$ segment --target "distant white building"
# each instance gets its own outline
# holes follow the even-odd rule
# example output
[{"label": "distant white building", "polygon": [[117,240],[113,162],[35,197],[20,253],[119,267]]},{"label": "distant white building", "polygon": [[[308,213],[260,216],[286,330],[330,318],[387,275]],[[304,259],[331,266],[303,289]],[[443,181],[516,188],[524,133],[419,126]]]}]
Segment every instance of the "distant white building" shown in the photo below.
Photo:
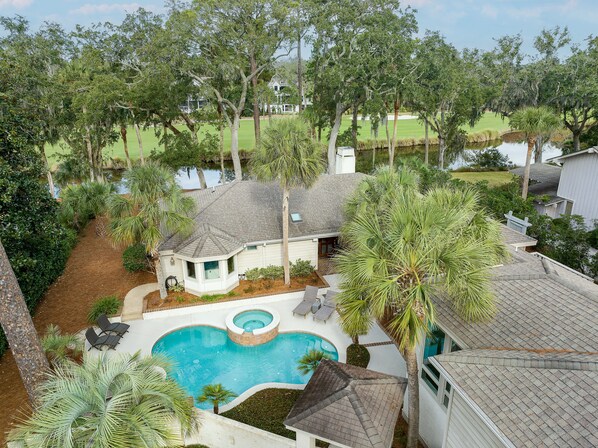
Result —
[{"label": "distant white building", "polygon": [[[275,100],[273,103],[263,105],[262,107],[265,113],[269,108],[274,114],[294,113],[299,112],[299,106],[289,101],[291,95],[288,88],[292,86],[279,78],[274,77],[268,84],[270,88],[274,92]],[[302,103],[304,107],[311,104],[311,101],[303,93]]]}]

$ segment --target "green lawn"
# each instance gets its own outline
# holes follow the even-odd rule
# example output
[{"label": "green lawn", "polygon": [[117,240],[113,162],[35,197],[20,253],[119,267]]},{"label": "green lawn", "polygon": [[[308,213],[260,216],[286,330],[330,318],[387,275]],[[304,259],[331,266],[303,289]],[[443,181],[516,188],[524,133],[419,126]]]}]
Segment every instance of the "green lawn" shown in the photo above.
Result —
[{"label": "green lawn", "polygon": [[513,175],[507,171],[490,171],[486,172],[453,172],[451,173],[454,178],[460,179],[464,181],[473,183],[481,181],[488,181],[490,187],[494,187],[502,185],[508,183],[513,179]]},{"label": "green lawn", "polygon": [[[493,130],[500,131],[508,129],[508,123],[492,113],[486,113],[473,129],[468,127],[465,129],[471,132],[478,132],[484,130]],[[424,126],[416,119],[398,121],[398,138],[424,138]],[[254,135],[252,118],[241,120],[239,135],[239,149],[251,150],[254,145]],[[148,156],[152,150],[160,150],[154,127],[142,130],[142,135],[144,150],[144,155]],[[134,159],[139,159],[139,151],[134,130],[131,126],[128,130],[129,154]],[[104,155],[110,157],[117,157],[124,159],[123,141],[119,139],[115,144],[104,150]],[[369,121],[363,123],[360,120],[359,125],[361,126],[359,140],[367,140],[375,138],[370,134]],[[50,163],[54,164],[57,160],[56,153],[68,151],[57,145],[46,148]],[[230,130],[226,128],[224,138],[225,149],[229,152],[230,144]],[[350,124],[350,116],[344,116],[341,132],[349,128]],[[210,125],[204,125],[200,132],[208,132],[217,133],[216,128]],[[263,128],[267,127],[269,119],[263,118],[261,122]],[[384,139],[384,130],[380,129],[378,138]],[[326,129],[323,133],[323,138],[327,137]],[[184,125],[178,125],[179,129],[184,129]],[[392,130],[392,122],[390,124]]]}]

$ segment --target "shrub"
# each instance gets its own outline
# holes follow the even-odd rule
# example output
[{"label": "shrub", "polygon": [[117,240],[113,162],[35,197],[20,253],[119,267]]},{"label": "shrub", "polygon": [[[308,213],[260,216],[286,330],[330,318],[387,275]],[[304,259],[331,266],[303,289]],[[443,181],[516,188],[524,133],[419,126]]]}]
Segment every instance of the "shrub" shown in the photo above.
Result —
[{"label": "shrub", "polygon": [[178,296],[175,296],[175,301],[180,304],[181,302],[182,304],[185,300],[185,297],[180,295],[176,295]]},{"label": "shrub", "polygon": [[279,279],[284,277],[284,268],[281,266],[269,265],[269,266],[260,270],[261,276],[263,278],[269,279],[272,280]]},{"label": "shrub", "polygon": [[598,249],[598,222],[597,220],[596,225],[596,226],[592,231],[588,232],[588,241],[591,247],[595,249]]},{"label": "shrub", "polygon": [[123,265],[125,269],[129,272],[135,272],[143,270],[149,267],[149,264],[147,254],[145,248],[142,244],[137,244],[127,247],[122,255]]},{"label": "shrub", "polygon": [[370,360],[370,354],[367,348],[362,345],[352,344],[347,347],[347,359],[346,363],[352,365],[360,367],[367,368]]},{"label": "shrub", "polygon": [[489,148],[489,149],[477,151],[472,154],[470,161],[472,166],[484,169],[507,169],[512,165],[507,155],[503,155],[497,148]]},{"label": "shrub", "polygon": [[42,347],[51,364],[56,365],[70,358],[76,359],[82,354],[84,347],[83,341],[73,334],[62,334],[58,326],[52,324],[47,327],[45,335],[41,339]]},{"label": "shrub", "polygon": [[110,295],[99,299],[93,304],[88,314],[88,321],[93,324],[101,314],[112,315],[117,313],[121,305],[121,300],[114,295]]},{"label": "shrub", "polygon": [[183,292],[184,292],[185,289],[183,284],[178,283],[178,284],[170,286],[169,289],[169,291],[178,293]]},{"label": "shrub", "polygon": [[261,269],[259,268],[252,268],[254,269],[250,269],[245,272],[245,278],[250,281],[255,281],[259,279],[261,275]]},{"label": "shrub", "polygon": [[297,259],[295,263],[291,263],[290,269],[290,273],[291,277],[305,277],[309,276],[314,272],[315,268],[309,260]]}]

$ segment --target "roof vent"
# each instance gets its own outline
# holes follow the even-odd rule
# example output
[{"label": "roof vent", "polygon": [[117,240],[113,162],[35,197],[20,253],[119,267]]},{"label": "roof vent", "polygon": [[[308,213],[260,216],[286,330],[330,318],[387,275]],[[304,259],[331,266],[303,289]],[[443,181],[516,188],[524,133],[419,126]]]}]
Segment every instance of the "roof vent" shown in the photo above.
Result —
[{"label": "roof vent", "polygon": [[299,223],[303,221],[300,213],[291,213],[290,215],[291,217],[291,221],[294,223]]}]

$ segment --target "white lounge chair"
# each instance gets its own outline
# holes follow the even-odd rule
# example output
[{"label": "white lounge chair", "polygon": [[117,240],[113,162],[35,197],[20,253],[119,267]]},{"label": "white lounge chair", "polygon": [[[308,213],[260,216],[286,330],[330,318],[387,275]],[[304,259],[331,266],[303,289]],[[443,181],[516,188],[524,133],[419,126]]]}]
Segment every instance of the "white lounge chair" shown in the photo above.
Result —
[{"label": "white lounge chair", "polygon": [[325,296],[325,299],[320,309],[314,314],[313,319],[316,320],[326,322],[332,315],[336,309],[336,303],[333,298],[339,293],[336,291],[328,290]]},{"label": "white lounge chair", "polygon": [[305,317],[312,309],[313,304],[318,300],[317,296],[319,288],[312,286],[306,286],[303,299],[297,306],[293,311],[293,315],[299,315]]}]

